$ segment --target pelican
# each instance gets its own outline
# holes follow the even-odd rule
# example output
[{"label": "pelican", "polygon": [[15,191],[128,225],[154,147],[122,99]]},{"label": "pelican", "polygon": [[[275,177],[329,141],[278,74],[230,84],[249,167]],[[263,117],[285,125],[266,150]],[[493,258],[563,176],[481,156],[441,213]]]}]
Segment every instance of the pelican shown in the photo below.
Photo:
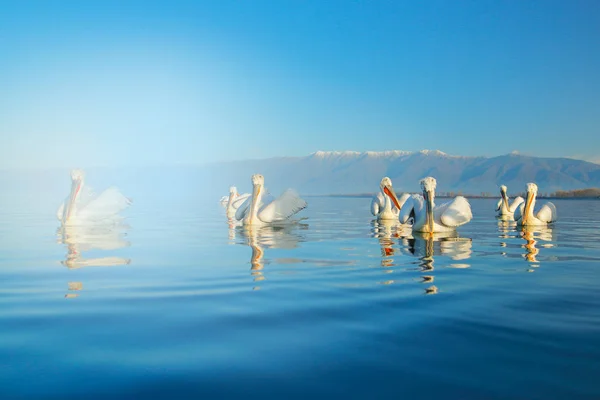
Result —
[{"label": "pelican", "polygon": [[250,195],[249,193],[239,194],[235,186],[231,186],[230,189],[229,195],[225,204],[226,208],[226,214],[228,218],[233,218],[237,210],[244,202]]},{"label": "pelican", "polygon": [[76,169],[71,171],[71,176],[72,182],[70,195],[60,207],[57,212],[57,217],[63,225],[77,225],[107,223],[111,223],[120,219],[117,214],[131,204],[131,200],[122,195],[116,187],[110,187],[94,198],[91,189],[84,187],[84,178],[85,174],[82,170]]},{"label": "pelican", "polygon": [[507,195],[507,188],[505,185],[501,185],[500,188],[501,199],[498,201],[496,209],[498,217],[513,217],[515,211],[518,207],[518,206],[525,201],[522,197],[518,196],[514,199],[511,205],[509,207],[509,199]]},{"label": "pelican", "polygon": [[419,181],[424,195],[412,195],[405,203],[400,213],[400,222],[406,223],[412,215],[414,222],[412,227],[413,231],[428,233],[450,232],[455,230],[457,227],[469,222],[472,218],[471,208],[467,200],[463,196],[458,196],[452,201],[436,206],[434,202],[435,195],[436,181],[433,177],[427,177]]},{"label": "pelican", "polygon": [[288,189],[280,196],[274,200],[266,199],[263,203],[264,187],[264,178],[261,174],[256,174],[251,177],[253,188],[252,194],[240,205],[235,214],[236,219],[243,222],[244,225],[254,225],[279,224],[287,222],[291,222],[290,217],[297,213],[306,207],[307,203],[302,199],[298,195],[295,191]]},{"label": "pelican", "polygon": [[410,196],[409,194],[404,194],[398,199],[392,187],[392,183],[390,177],[384,177],[380,183],[380,192],[373,197],[371,204],[371,213],[376,216],[378,221],[385,220],[397,220],[402,206]]},{"label": "pelican", "polygon": [[514,217],[518,225],[525,226],[533,226],[546,225],[555,222],[557,219],[557,213],[555,205],[550,202],[545,203],[539,211],[534,216],[534,210],[538,188],[535,183],[527,183],[527,196],[525,202],[523,203],[515,210]]}]

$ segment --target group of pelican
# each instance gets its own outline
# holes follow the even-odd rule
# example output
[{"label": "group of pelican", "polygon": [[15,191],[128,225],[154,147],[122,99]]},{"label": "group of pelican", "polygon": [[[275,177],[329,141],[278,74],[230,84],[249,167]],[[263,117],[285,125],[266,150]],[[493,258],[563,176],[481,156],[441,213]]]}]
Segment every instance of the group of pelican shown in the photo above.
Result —
[{"label": "group of pelican", "polygon": [[546,226],[557,220],[557,211],[555,205],[551,202],[546,202],[535,214],[534,212],[538,188],[535,183],[528,183],[526,186],[526,200],[518,195],[509,206],[509,198],[507,194],[507,187],[503,185],[500,186],[501,197],[497,204],[496,210],[498,218],[507,219],[514,219],[518,225],[525,226]]},{"label": "group of pelican", "polygon": [[[401,224],[410,226],[413,231],[432,234],[453,232],[459,227],[469,222],[473,217],[470,204],[464,196],[458,196],[445,203],[436,205],[435,200],[436,179],[430,176],[420,180],[421,194],[404,194],[397,196],[389,177],[384,177],[380,183],[380,190],[371,201],[371,213],[380,221],[397,221]],[[264,194],[264,177],[258,173],[251,177],[253,188],[252,193],[239,194],[233,185],[228,196],[221,197],[221,203],[226,209],[226,215],[231,220],[241,221],[243,225],[263,225],[289,222],[291,217],[306,207],[306,202],[298,196],[296,192],[288,188],[278,199]],[[537,184],[527,183],[527,198],[517,197],[510,203],[505,184],[500,186],[501,197],[496,206],[497,216],[504,219],[514,219],[518,225],[529,226],[547,225],[557,220],[556,207],[550,201],[543,205],[541,209],[534,214],[537,192]]]},{"label": "group of pelican", "polygon": [[[373,197],[371,204],[371,212],[379,221],[386,220],[396,220],[403,224],[409,223],[414,231],[425,233],[437,233],[452,232],[458,227],[467,223],[472,219],[471,207],[465,197],[459,196],[448,202],[439,205],[435,204],[435,190],[437,182],[433,177],[426,177],[420,181],[422,194],[404,194],[398,198],[392,187],[392,183],[390,177],[384,177],[380,183],[380,192]],[[514,219],[520,226],[537,226],[551,224],[557,220],[556,206],[550,202],[546,203],[534,214],[537,193],[538,189],[536,183],[527,183],[527,199],[517,196],[510,205],[505,184],[500,186],[501,197],[497,204],[496,210],[498,218],[507,219]]]},{"label": "group of pelican", "polygon": [[[412,194],[405,193],[398,197],[395,192],[390,177],[384,177],[380,183],[380,191],[374,197],[371,203],[371,212],[379,220],[396,220],[403,224],[409,224],[415,232],[430,233],[452,232],[472,219],[471,207],[466,198],[460,196],[440,205],[435,205],[436,178],[426,177],[420,181],[422,194]],[[221,197],[221,202],[226,208],[226,217],[239,221],[244,225],[264,225],[290,222],[292,217],[308,205],[293,189],[288,189],[275,199],[264,189],[264,176],[255,173],[251,178],[253,188],[252,193],[239,194],[233,185],[228,196]],[[119,212],[131,204],[131,200],[124,196],[114,187],[109,188],[95,198],[92,193],[84,184],[84,173],[80,170],[72,170],[71,175],[71,192],[57,212],[57,218],[61,221],[63,226],[113,222],[117,220]],[[537,226],[550,224],[557,220],[556,206],[550,202],[545,203],[538,211],[534,212],[538,188],[535,183],[527,183],[526,199],[518,196],[511,203],[504,185],[499,186],[501,197],[496,206],[497,216],[501,218],[513,218],[520,226]]]},{"label": "group of pelican", "polygon": [[467,223],[473,218],[470,205],[463,196],[459,196],[448,202],[439,205],[435,205],[435,190],[437,183],[434,177],[426,177],[420,181],[422,194],[404,194],[398,198],[393,188],[390,177],[384,177],[380,183],[380,192],[373,197],[371,204],[371,211],[378,221],[387,220],[398,221],[402,224],[409,224],[414,231],[424,233],[439,233],[452,232],[458,227]]}]

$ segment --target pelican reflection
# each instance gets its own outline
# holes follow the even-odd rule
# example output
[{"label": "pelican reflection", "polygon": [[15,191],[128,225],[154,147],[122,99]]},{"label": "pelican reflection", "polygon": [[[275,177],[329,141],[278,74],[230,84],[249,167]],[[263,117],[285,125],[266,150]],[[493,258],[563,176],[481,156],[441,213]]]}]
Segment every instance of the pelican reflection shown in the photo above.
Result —
[{"label": "pelican reflection", "polygon": [[[458,268],[467,268],[471,265],[464,262],[471,257],[472,251],[472,242],[470,238],[460,238],[456,232],[450,232],[442,234],[438,233],[434,234],[413,232],[413,237],[406,238],[407,246],[402,248],[403,253],[411,256],[418,257],[420,261],[419,266],[421,272],[426,273],[421,280],[422,283],[434,283],[434,276],[432,273],[435,269],[435,256],[443,256],[459,262],[452,262],[446,265],[447,267]],[[438,288],[433,285],[425,289],[425,294],[434,294],[438,293]]]},{"label": "pelican reflection", "polygon": [[[532,267],[537,267],[539,263],[538,256],[540,251],[539,247],[553,247],[553,229],[546,226],[522,226],[519,233],[526,243],[521,246],[526,250],[522,256],[525,260],[536,265],[532,265]],[[538,244],[541,241],[546,243]]]},{"label": "pelican reflection", "polygon": [[[292,249],[298,247],[299,242],[304,241],[298,230],[307,229],[308,225],[304,224],[290,224],[292,225],[273,226],[269,225],[257,226],[238,226],[230,227],[230,239],[231,237],[231,228],[234,234],[244,239],[240,244],[244,244],[250,246],[252,250],[250,259],[251,269],[250,267],[254,282],[259,282],[265,279],[263,271],[265,264],[269,264],[270,260],[264,260],[265,249]],[[254,290],[261,289],[257,285]]]},{"label": "pelican reflection", "polygon": [[395,239],[401,239],[410,236],[411,231],[410,226],[401,223],[397,220],[386,220],[384,219],[379,221],[375,220],[372,221],[372,236],[378,239],[381,249],[381,258],[382,256],[381,265],[383,267],[391,267],[395,265],[393,257],[396,253],[398,249],[394,247],[395,243]]},{"label": "pelican reflection", "polygon": [[[88,258],[83,256],[83,252],[95,250],[109,251],[118,249],[129,246],[130,242],[125,239],[126,232],[128,227],[123,224],[111,225],[72,225],[74,226],[62,225],[57,231],[57,243],[66,245],[67,251],[66,258],[60,262],[70,269],[76,269],[84,267],[97,266],[112,266],[129,264],[131,260],[123,257],[111,256]],[[68,286],[69,292],[83,290],[83,284],[80,282],[69,282]],[[78,296],[74,293],[70,293],[64,297],[70,298]]]}]

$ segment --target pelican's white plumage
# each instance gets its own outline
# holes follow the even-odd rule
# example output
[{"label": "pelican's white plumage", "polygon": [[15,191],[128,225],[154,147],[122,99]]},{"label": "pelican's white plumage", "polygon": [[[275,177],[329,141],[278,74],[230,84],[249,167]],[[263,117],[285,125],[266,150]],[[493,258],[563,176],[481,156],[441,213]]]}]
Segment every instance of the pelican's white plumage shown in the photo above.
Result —
[{"label": "pelican's white plumage", "polygon": [[108,188],[95,198],[90,188],[84,186],[84,171],[76,169],[71,172],[72,185],[70,194],[65,201],[59,208],[57,212],[57,217],[63,225],[79,225],[90,224],[113,223],[121,219],[118,213],[130,205],[131,201],[120,193],[118,189],[114,187]]},{"label": "pelican's white plumage", "polygon": [[538,225],[546,225],[555,222],[557,219],[557,213],[555,205],[550,202],[546,202],[536,214],[534,214],[534,210],[538,188],[535,183],[527,183],[527,197],[524,203],[521,203],[514,213],[514,218],[517,222],[518,225],[527,226]]},{"label": "pelican's white plumage", "polygon": [[519,205],[525,201],[522,197],[518,196],[513,200],[512,204],[509,204],[509,198],[507,194],[507,188],[505,185],[501,185],[500,188],[501,197],[497,204],[496,209],[498,217],[506,217],[510,218],[514,216],[514,212],[519,206]]},{"label": "pelican's white plumage", "polygon": [[228,218],[233,218],[238,208],[243,204],[246,199],[250,197],[250,193],[238,194],[236,186],[230,186],[230,193],[228,197],[225,205],[226,209],[226,214]]},{"label": "pelican's white plumage", "polygon": [[449,232],[455,230],[457,227],[467,223],[472,219],[471,207],[466,198],[459,196],[448,202],[438,206],[434,203],[436,183],[435,179],[431,177],[426,177],[420,183],[424,195],[413,195],[407,199],[400,213],[400,222],[405,223],[412,217],[414,218],[413,231],[428,233]]},{"label": "pelican's white plumage", "polygon": [[252,195],[249,197],[240,205],[235,214],[236,219],[242,221],[244,225],[254,225],[275,224],[289,222],[291,217],[306,207],[307,203],[302,199],[298,195],[294,190],[290,189],[286,190],[282,195],[275,199],[263,198],[265,193],[264,184],[264,177],[259,174],[252,175],[253,190]]},{"label": "pelican's white plumage", "polygon": [[384,177],[380,183],[380,191],[373,198],[371,204],[371,211],[372,215],[376,216],[378,221],[385,220],[397,220],[402,206],[410,196],[409,194],[404,194],[398,199],[393,189],[391,179],[388,177]]}]

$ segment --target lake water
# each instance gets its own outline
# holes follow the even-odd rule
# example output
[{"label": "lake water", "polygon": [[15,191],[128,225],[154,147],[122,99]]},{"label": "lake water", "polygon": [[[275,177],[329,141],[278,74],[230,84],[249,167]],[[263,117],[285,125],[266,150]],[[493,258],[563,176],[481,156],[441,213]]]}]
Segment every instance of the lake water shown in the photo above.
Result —
[{"label": "lake water", "polygon": [[134,205],[125,212],[126,224],[117,230],[57,232],[55,210],[58,199],[4,194],[0,218],[0,398],[178,398],[225,397],[304,398],[309,395],[379,398],[600,398],[600,256],[600,201],[555,200],[560,219],[552,228],[522,232],[493,218],[496,200],[471,200],[474,219],[458,230],[458,236],[425,240],[399,228],[374,224],[368,211],[370,199],[308,197],[301,224],[284,229],[247,230],[228,226],[217,195],[186,197],[157,190],[155,196],[134,196]]}]

